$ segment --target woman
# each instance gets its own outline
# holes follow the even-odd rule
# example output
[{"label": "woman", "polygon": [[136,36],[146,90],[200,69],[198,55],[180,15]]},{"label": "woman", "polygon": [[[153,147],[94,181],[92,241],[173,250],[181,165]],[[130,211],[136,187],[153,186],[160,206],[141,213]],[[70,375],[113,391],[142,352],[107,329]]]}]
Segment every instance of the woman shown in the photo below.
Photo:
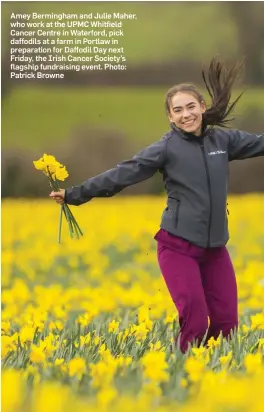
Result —
[{"label": "woman", "polygon": [[[229,238],[226,208],[228,177],[228,162],[237,159],[244,159],[264,155],[264,134],[258,135],[224,128],[230,120],[228,116],[241,95],[230,105],[231,88],[242,67],[240,63],[236,64],[230,69],[225,69],[221,63],[213,58],[208,71],[208,81],[203,71],[203,79],[212,100],[211,106],[207,108],[203,97],[194,85],[182,84],[172,87],[166,94],[165,107],[172,129],[159,140],[141,151],[130,160],[122,162],[114,168],[87,180],[79,186],[57,192],[53,192],[49,195],[59,204],[81,205],[95,197],[111,197],[128,186],[142,181],[152,176],[158,171],[162,174],[168,197],[167,206],[163,212],[159,231],[154,237],[157,241],[157,249],[159,265],[172,298],[178,310],[180,327],[179,336],[175,339],[183,353],[195,339],[199,344],[205,336],[205,343],[212,337],[217,338],[221,331],[225,338],[238,327],[237,288],[234,270],[226,245]],[[208,329],[208,316],[211,324]]]}]

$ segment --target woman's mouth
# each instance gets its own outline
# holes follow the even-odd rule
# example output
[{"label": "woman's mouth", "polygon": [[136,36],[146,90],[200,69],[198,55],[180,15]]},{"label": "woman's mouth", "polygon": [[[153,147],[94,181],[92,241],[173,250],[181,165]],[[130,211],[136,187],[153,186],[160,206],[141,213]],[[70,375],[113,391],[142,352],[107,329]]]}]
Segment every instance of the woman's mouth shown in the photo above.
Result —
[{"label": "woman's mouth", "polygon": [[183,125],[186,126],[191,126],[195,123],[195,119],[191,119],[193,120],[190,120],[183,122]]}]

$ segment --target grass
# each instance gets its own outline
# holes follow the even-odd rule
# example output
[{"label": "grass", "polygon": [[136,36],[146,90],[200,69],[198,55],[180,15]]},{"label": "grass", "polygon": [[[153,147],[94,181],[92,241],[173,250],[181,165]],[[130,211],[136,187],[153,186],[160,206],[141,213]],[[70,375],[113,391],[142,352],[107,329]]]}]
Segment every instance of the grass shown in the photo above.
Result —
[{"label": "grass", "polygon": [[[66,141],[74,132],[77,127],[85,126],[121,132],[128,139],[134,139],[145,144],[159,139],[170,128],[164,110],[164,96],[167,90],[166,88],[132,88],[124,87],[116,88],[112,87],[96,88],[71,88],[67,89],[54,87],[33,87],[25,86],[16,88],[4,103],[2,109],[2,145],[4,149],[9,147],[34,148],[39,148],[57,141]],[[240,120],[246,115],[247,109],[257,108],[264,115],[264,111],[262,103],[264,91],[256,89],[247,91],[236,108],[237,120],[234,126],[239,128]],[[238,95],[239,91],[234,91],[234,97]]]}]

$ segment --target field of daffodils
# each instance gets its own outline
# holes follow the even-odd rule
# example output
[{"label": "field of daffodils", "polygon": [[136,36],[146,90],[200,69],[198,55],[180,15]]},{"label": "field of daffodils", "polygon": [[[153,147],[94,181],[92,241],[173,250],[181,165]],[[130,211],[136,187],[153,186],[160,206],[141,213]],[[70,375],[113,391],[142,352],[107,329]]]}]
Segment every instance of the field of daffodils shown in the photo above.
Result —
[{"label": "field of daffodils", "polygon": [[162,211],[165,206],[165,198],[151,197],[116,197],[108,199],[94,199],[85,205],[70,208],[85,234],[80,240],[69,238],[67,224],[63,222],[61,244],[57,242],[59,207],[53,200],[2,200],[2,412],[125,412],[168,412],[174,410],[185,412],[264,412],[264,195],[249,195],[228,198],[230,239],[227,245],[236,271],[239,293],[240,328],[230,341],[224,339],[210,340],[207,347],[192,347],[184,356],[174,345],[173,337],[178,329],[177,312],[167,290],[157,262],[156,243],[153,237],[158,230]]}]

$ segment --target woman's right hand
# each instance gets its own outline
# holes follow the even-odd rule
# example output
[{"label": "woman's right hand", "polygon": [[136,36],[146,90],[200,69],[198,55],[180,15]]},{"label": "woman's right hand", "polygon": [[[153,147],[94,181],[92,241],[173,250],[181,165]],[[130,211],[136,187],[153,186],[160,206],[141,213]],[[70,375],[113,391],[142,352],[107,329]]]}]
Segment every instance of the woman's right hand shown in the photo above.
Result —
[{"label": "woman's right hand", "polygon": [[61,189],[57,192],[52,191],[49,196],[54,199],[57,203],[62,205],[63,203],[64,205],[65,199],[65,189]]}]

